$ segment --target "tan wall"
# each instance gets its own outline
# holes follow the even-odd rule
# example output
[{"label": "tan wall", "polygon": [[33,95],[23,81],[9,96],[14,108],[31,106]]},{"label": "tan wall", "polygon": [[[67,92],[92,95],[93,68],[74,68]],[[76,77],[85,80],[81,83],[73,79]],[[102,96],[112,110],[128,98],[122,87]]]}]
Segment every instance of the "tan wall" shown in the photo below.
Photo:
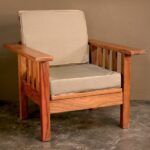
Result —
[{"label": "tan wall", "polygon": [[0,0],[0,99],[17,99],[17,64],[15,55],[14,55],[2,48],[3,43],[19,41],[19,29],[17,25],[17,11],[24,9],[79,9],[84,10],[86,15],[89,33],[89,37],[93,37],[106,41],[118,43],[141,48],[147,49],[147,54],[143,56],[138,56],[133,58],[132,71],[132,99],[150,99],[150,50],[149,52],[150,44],[150,0]]}]

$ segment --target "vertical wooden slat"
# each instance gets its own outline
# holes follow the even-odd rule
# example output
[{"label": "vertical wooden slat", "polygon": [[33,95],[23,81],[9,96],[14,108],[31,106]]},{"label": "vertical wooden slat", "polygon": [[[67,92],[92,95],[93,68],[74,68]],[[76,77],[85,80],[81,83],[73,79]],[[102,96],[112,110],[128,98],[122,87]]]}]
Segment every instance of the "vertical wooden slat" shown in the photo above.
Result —
[{"label": "vertical wooden slat", "polygon": [[28,98],[25,96],[24,89],[23,85],[24,75],[26,71],[26,62],[24,58],[22,56],[18,55],[18,82],[19,86],[18,84],[19,94],[19,98],[20,114],[20,119],[22,120],[27,118],[28,116]]},{"label": "vertical wooden slat", "polygon": [[102,48],[98,48],[97,51],[97,56],[98,66],[104,67],[103,66],[103,49]]},{"label": "vertical wooden slat", "polygon": [[36,76],[36,62],[34,60],[32,63],[32,72],[31,83],[33,90],[35,88],[35,84]]},{"label": "vertical wooden slat", "polygon": [[49,63],[47,62],[43,63],[40,63],[40,89],[41,101],[40,105],[41,119],[41,137],[42,141],[49,141],[50,139],[50,91],[49,74]]},{"label": "vertical wooden slat", "polygon": [[30,85],[31,81],[31,60],[28,59],[27,62],[27,83],[29,83]]},{"label": "vertical wooden slat", "polygon": [[130,78],[131,62],[131,56],[127,55],[123,55],[122,53],[122,64],[121,68],[122,76],[122,80],[123,96],[123,104],[121,106],[121,117],[120,119],[122,128],[129,128],[130,112]]},{"label": "vertical wooden slat", "polygon": [[114,52],[113,50],[112,55],[112,69],[113,71],[117,71],[117,52]]},{"label": "vertical wooden slat", "polygon": [[91,46],[90,49],[91,55],[90,60],[91,58],[91,63],[93,64],[97,64],[97,47]]},{"label": "vertical wooden slat", "polygon": [[105,68],[108,69],[110,68],[110,50],[107,50],[106,48],[105,53]]},{"label": "vertical wooden slat", "polygon": [[36,90],[39,91],[39,83],[40,85],[39,78],[39,63],[37,61],[36,66]]},{"label": "vertical wooden slat", "polygon": [[18,58],[21,60],[17,62],[22,64],[19,65],[21,65],[22,75],[22,79],[25,80],[26,80],[27,73],[27,69],[26,65],[27,61],[26,57],[21,56],[17,56],[21,58]]}]

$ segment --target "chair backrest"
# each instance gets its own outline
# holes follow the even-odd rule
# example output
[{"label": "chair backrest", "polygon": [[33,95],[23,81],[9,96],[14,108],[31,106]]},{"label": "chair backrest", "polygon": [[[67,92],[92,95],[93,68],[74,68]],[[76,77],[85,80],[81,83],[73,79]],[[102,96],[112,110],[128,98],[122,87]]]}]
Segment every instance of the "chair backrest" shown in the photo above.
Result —
[{"label": "chair backrest", "polygon": [[28,47],[38,50],[51,55],[54,57],[54,61],[50,64],[55,65],[69,64],[78,63],[85,63],[89,61],[88,39],[86,23],[84,14],[82,11],[78,10],[33,10],[29,11],[19,11],[20,20],[21,28],[21,33],[22,43]]}]

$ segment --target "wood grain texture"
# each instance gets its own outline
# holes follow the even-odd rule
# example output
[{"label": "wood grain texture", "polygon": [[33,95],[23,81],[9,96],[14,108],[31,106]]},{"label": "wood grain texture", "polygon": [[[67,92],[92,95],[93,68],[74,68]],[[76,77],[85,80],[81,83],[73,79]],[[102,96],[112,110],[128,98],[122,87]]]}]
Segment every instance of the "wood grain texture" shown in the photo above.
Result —
[{"label": "wood grain texture", "polygon": [[51,137],[50,130],[50,92],[49,75],[49,64],[47,61],[46,63],[42,63],[38,64],[40,65],[40,89],[41,101],[40,105],[41,119],[41,137],[42,141],[49,141]]},{"label": "wood grain texture", "polygon": [[32,61],[32,71],[31,84],[33,89],[37,88],[36,87],[36,68],[37,70],[36,66],[36,62],[34,61]]},{"label": "wood grain texture", "polygon": [[[32,49],[25,46],[20,43],[16,44],[4,44],[5,47],[13,52],[18,54],[18,73],[19,91],[20,113],[20,118],[25,120],[28,116],[28,97],[40,107],[41,121],[41,137],[42,141],[48,141],[51,139],[50,124],[50,113],[58,113],[72,111],[97,108],[115,105],[121,105],[120,117],[121,115],[120,122],[122,128],[129,128],[130,112],[130,81],[131,59],[130,55],[134,55],[145,54],[143,49],[132,48],[125,46],[114,44],[109,43],[96,40],[89,40],[91,59],[90,63],[97,65],[103,68],[105,63],[105,69],[110,69],[110,64],[112,63],[112,71],[117,71],[117,53],[121,53],[122,57],[122,63],[121,67],[122,77],[122,88],[116,88],[101,90],[92,91],[80,93],[70,93],[52,96],[50,96],[49,66],[48,62],[53,60],[52,56],[48,55],[37,50]],[[110,60],[110,51],[112,51],[112,62]],[[106,51],[105,58],[103,55],[105,49]]]},{"label": "wood grain texture", "polygon": [[32,72],[31,68],[32,70],[31,66],[32,68],[31,61],[30,59],[27,59],[27,83],[30,84],[31,82],[31,70]]},{"label": "wood grain texture", "polygon": [[117,52],[114,52],[113,50],[112,55],[112,71],[117,71],[117,59],[118,55],[117,57]]},{"label": "wood grain texture", "polygon": [[102,95],[115,93],[122,92],[122,88],[113,88],[109,89],[99,90],[84,92],[74,93],[70,93],[58,95],[52,96],[52,100],[54,100],[67,99],[74,98],[85,97],[98,95]]},{"label": "wood grain texture", "polygon": [[103,67],[103,49],[102,48],[98,48],[97,51],[97,56],[98,66]]},{"label": "wood grain texture", "polygon": [[20,118],[21,120],[29,118],[28,117],[28,99],[24,92],[23,82],[24,78],[24,75],[26,71],[26,68],[24,64],[27,62],[25,60],[22,56],[18,55],[18,82],[19,98],[20,114]]},{"label": "wood grain texture", "polygon": [[110,69],[110,50],[107,50],[106,48],[105,53],[105,67],[106,69]]},{"label": "wood grain texture", "polygon": [[[112,70],[117,72],[117,52],[120,52],[122,55],[122,88],[116,88],[101,90],[92,91],[80,93],[70,93],[52,96],[50,97],[49,67],[48,61],[52,61],[52,57],[43,53],[31,49],[19,44],[8,44],[4,46],[9,49],[18,54],[18,65],[19,87],[20,114],[20,119],[26,119],[28,115],[28,101],[27,97],[30,97],[34,102],[40,106],[41,120],[41,137],[42,141],[49,141],[51,137],[50,128],[50,113],[57,113],[71,111],[89,109],[94,109],[94,108],[110,106],[115,105],[121,105],[121,119],[120,121],[123,128],[129,128],[130,110],[130,79],[131,59],[131,55],[139,54],[143,54],[145,51],[138,49],[134,49],[127,47],[93,40],[89,42],[92,48],[91,53],[92,63],[102,67],[105,60],[106,69],[110,69],[110,50],[112,50]],[[105,57],[103,57],[103,49],[106,49]]]},{"label": "wood grain texture", "polygon": [[10,50],[15,53],[20,54],[18,55],[24,56],[30,59],[31,60],[41,62],[52,61],[53,59],[53,57],[47,54],[41,52],[37,50],[32,49],[20,44],[5,44],[4,47]]},{"label": "wood grain texture", "polygon": [[39,75],[40,77],[39,72],[39,62],[36,62],[36,90],[39,91],[40,83],[40,82]]},{"label": "wood grain texture", "polygon": [[97,62],[97,47],[91,46],[90,49],[90,53],[91,57],[90,55],[90,60],[91,64],[95,64],[96,66]]},{"label": "wood grain texture", "polygon": [[[21,65],[20,63],[21,67],[20,65],[22,72],[21,70],[22,74],[22,79],[25,80],[26,80],[27,76],[27,69],[26,64],[27,66],[27,61],[26,57],[21,56],[17,56],[20,57]],[[19,62],[18,63],[19,65]]]},{"label": "wood grain texture", "polygon": [[94,39],[90,39],[89,42],[90,45],[102,48],[107,49],[118,52],[129,55],[138,55],[143,54],[146,52],[142,49],[134,48],[132,48],[125,46],[115,44],[99,41]]},{"label": "wood grain texture", "polygon": [[130,79],[131,63],[131,57],[128,55],[122,55],[122,80],[123,96],[123,104],[121,106],[121,111],[120,118],[121,116],[120,121],[121,121],[120,123],[122,128],[129,128],[130,112]]},{"label": "wood grain texture", "polygon": [[38,105],[40,105],[41,96],[40,96],[39,92],[32,88],[31,85],[24,81],[23,83],[24,91],[25,95],[31,99],[32,101]]},{"label": "wood grain texture", "polygon": [[119,105],[123,103],[122,98],[122,92],[118,92],[118,93],[107,94],[101,95],[90,96],[77,98],[64,99],[60,100],[50,101],[50,107],[51,113],[58,113],[70,111],[81,110],[94,108],[110,106],[115,105]]}]

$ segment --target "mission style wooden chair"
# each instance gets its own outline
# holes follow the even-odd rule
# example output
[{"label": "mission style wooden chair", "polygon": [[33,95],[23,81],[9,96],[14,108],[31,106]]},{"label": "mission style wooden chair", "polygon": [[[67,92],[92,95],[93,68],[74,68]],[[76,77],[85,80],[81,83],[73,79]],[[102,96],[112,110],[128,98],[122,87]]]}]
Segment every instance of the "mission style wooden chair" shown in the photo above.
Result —
[{"label": "mission style wooden chair", "polygon": [[[19,13],[21,29],[21,43],[17,44],[6,44],[5,47],[18,54],[18,67],[19,89],[20,113],[20,119],[27,119],[28,115],[28,97],[40,107],[41,119],[41,137],[42,141],[48,141],[51,139],[50,124],[50,114],[59,113],[78,110],[91,109],[95,108],[115,105],[119,105],[121,109],[120,114],[121,117],[120,124],[122,128],[129,128],[130,104],[130,80],[131,56],[134,55],[143,54],[144,50],[103,42],[96,40],[88,40],[86,24],[84,13],[78,10],[48,10],[42,11],[20,11]],[[118,53],[121,53],[121,72],[119,74],[117,65],[119,61]]]}]

